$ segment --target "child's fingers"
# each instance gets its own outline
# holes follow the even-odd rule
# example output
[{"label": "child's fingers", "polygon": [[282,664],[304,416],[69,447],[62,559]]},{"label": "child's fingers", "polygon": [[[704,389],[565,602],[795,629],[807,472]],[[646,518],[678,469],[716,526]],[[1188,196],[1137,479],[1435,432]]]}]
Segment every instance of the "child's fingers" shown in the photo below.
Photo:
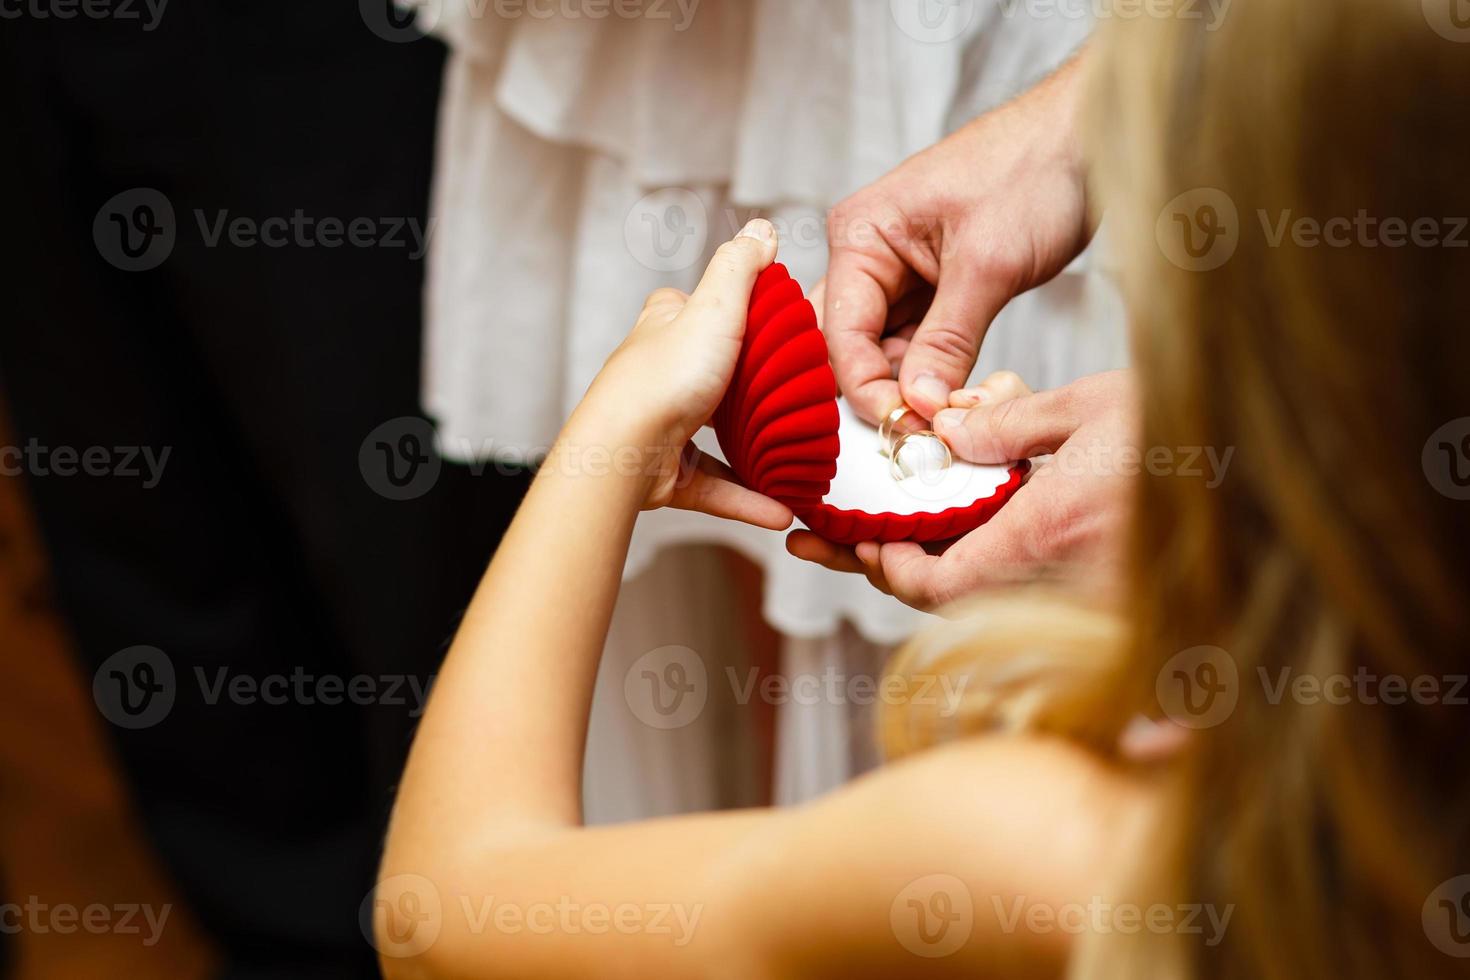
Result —
[{"label": "child's fingers", "polygon": [[690,296],[680,290],[670,287],[662,287],[649,294],[645,301],[643,311],[645,315],[654,313],[671,311],[677,313],[687,302]]},{"label": "child's fingers", "polygon": [[704,314],[727,313],[745,315],[757,275],[774,261],[778,244],[777,232],[769,220],[758,218],[748,223],[736,237],[720,246],[690,299],[688,309]]},{"label": "child's fingers", "polygon": [[737,484],[729,467],[705,454],[696,452],[695,465],[687,471],[687,476],[675,490],[669,504],[675,508],[702,512],[719,517],[736,520],[772,530],[785,530],[794,521],[794,515],[784,504]]}]

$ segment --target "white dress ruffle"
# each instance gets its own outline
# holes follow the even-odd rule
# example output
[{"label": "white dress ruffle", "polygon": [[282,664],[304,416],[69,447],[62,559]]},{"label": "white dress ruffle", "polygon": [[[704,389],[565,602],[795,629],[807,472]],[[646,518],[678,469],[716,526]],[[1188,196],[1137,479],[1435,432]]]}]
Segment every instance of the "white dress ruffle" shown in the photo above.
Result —
[{"label": "white dress ruffle", "polygon": [[[682,31],[676,4],[658,4],[668,17],[495,17],[493,0],[445,0],[427,20],[452,46],[442,100],[427,298],[426,407],[438,422],[442,450],[451,458],[521,461],[544,451],[651,291],[663,285],[691,290],[713,250],[756,212],[772,218],[784,236],[780,257],[808,290],[826,271],[825,210],[979,113],[1030,87],[1080,45],[1090,25],[1081,19],[1021,17],[1019,5],[955,0],[949,14],[968,18],[958,40],[932,44],[903,7],[935,0],[702,0]],[[780,535],[688,513],[663,511],[641,518],[627,565],[630,577],[647,568],[660,548],[690,541],[722,543],[743,551],[767,569],[766,616],[783,633],[809,637],[830,635],[845,618],[870,639],[891,643],[913,633],[921,615],[875,592],[859,577],[838,575],[788,557]],[[1083,257],[1051,284],[1015,300],[990,330],[977,373],[1007,366],[1040,388],[1124,363],[1126,351],[1116,299]]]}]

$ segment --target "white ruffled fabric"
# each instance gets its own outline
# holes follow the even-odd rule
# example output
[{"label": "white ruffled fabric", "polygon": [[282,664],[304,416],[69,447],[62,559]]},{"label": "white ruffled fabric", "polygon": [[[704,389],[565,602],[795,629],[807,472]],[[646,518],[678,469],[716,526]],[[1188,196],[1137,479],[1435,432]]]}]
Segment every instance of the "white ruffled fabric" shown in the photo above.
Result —
[{"label": "white ruffled fabric", "polygon": [[[772,218],[784,235],[780,258],[809,290],[826,271],[825,210],[974,116],[1029,87],[1078,47],[1090,25],[1080,19],[1022,17],[1019,4],[956,0],[947,11],[964,29],[953,42],[931,43],[920,15],[946,8],[929,0],[702,0],[686,23],[674,2],[647,2],[645,17],[496,16],[492,0],[446,0],[423,17],[452,47],[442,102],[427,298],[426,408],[438,420],[442,450],[451,458],[522,461],[544,451],[653,288],[693,288],[710,253],[756,212]],[[647,568],[660,548],[692,541],[729,544],[767,569],[765,613],[773,625],[792,636],[829,636],[845,618],[872,640],[891,643],[913,633],[920,615],[874,592],[862,578],[837,575],[786,556],[781,536],[698,515],[663,511],[641,519],[627,566],[630,577]],[[1055,282],[1013,301],[989,333],[977,374],[1007,366],[1040,388],[1124,363],[1126,354],[1116,299],[1083,257]]]}]

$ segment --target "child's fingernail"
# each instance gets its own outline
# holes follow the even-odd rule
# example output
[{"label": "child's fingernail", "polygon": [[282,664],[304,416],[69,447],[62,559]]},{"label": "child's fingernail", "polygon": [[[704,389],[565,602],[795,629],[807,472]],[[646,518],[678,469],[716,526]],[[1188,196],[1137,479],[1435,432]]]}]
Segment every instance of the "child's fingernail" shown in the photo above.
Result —
[{"label": "child's fingernail", "polygon": [[869,541],[858,543],[855,548],[855,552],[860,561],[867,565],[873,565],[877,563],[879,557],[880,545],[876,542]]},{"label": "child's fingernail", "polygon": [[931,374],[922,374],[916,378],[910,387],[912,391],[934,405],[943,406],[948,404],[951,388],[936,376]]},{"label": "child's fingernail", "polygon": [[738,238],[752,238],[769,244],[776,242],[776,232],[774,226],[769,220],[762,218],[756,218],[748,222],[736,236]]}]

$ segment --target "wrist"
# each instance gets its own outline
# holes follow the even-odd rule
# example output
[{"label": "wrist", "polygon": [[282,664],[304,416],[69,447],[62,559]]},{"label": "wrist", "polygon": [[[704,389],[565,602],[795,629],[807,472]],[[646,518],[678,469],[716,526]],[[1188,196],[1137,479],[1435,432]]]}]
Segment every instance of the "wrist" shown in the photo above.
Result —
[{"label": "wrist", "polygon": [[1060,161],[1079,183],[1086,180],[1086,153],[1082,130],[1082,115],[1085,96],[1085,84],[1088,76],[1087,63],[1089,48],[1085,45],[1047,80],[1043,93],[1048,102],[1048,113],[1056,140],[1055,151]]},{"label": "wrist", "polygon": [[597,397],[590,391],[565,425],[547,462],[564,475],[613,479],[632,482],[645,494],[652,485],[660,470],[661,462],[671,451],[672,436],[645,407],[637,405],[629,398]]}]

